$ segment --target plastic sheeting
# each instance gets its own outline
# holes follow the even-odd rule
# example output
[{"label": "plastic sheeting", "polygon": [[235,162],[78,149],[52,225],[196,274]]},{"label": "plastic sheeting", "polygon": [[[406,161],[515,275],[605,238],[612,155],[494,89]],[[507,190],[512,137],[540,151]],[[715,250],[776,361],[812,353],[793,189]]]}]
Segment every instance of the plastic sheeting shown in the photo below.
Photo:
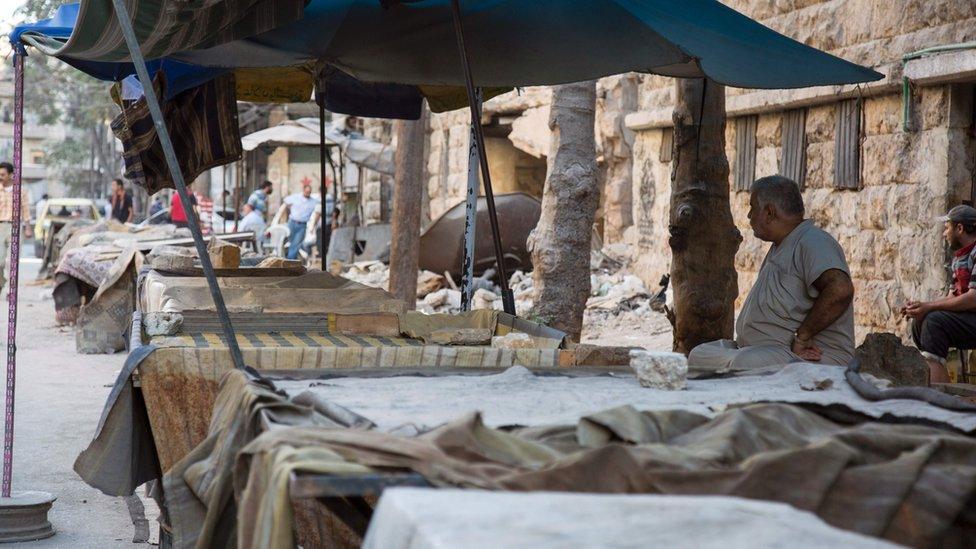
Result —
[{"label": "plastic sheeting", "polygon": [[[293,277],[219,277],[219,284],[229,311],[277,313],[342,313],[351,314],[380,312],[397,313],[404,310],[405,305],[381,289],[368,287],[321,271],[316,271]],[[138,303],[142,312],[179,312],[193,310],[214,311],[214,305],[204,277],[167,276],[157,271],[151,271],[141,280]]]},{"label": "plastic sheeting", "polygon": [[362,549],[491,549],[501,547],[530,547],[537,549],[593,548],[640,549],[651,547],[693,547],[701,549],[748,549],[763,547],[878,549],[895,549],[896,545],[831,527],[812,513],[800,511],[783,504],[737,498],[710,496],[614,495],[543,492],[526,493],[444,489],[394,488],[384,492],[369,527]]}]

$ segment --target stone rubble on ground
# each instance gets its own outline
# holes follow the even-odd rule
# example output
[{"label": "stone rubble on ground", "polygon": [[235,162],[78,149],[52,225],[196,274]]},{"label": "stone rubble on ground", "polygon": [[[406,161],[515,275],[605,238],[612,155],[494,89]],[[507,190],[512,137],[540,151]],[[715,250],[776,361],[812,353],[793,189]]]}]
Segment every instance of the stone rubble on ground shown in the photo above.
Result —
[{"label": "stone rubble on ground", "polygon": [[641,386],[648,388],[667,390],[680,390],[685,388],[686,384],[688,369],[687,359],[683,354],[670,352],[639,350],[630,350],[630,366],[636,373]]},{"label": "stone rubble on ground", "polygon": [[[659,288],[649,290],[641,280],[630,272],[631,247],[625,243],[608,244],[600,251],[593,251],[591,258],[591,296],[588,300],[584,320],[584,335],[591,339],[605,333],[631,332],[653,334],[669,330],[670,326],[662,312],[666,299],[670,300],[671,292],[662,293]],[[457,287],[458,283],[448,275],[422,271],[418,274],[417,310],[428,314],[461,312],[461,293]],[[379,261],[353,263],[345,268],[344,276],[362,284],[388,289],[389,275],[388,267]],[[517,316],[531,317],[534,288],[532,274],[517,270],[510,274],[509,286],[514,296]],[[472,298],[472,309],[504,310],[500,288],[490,279],[495,273],[490,270],[474,282],[475,292]]]},{"label": "stone rubble on ground", "polygon": [[495,348],[512,350],[513,349],[521,349],[534,348],[536,344],[533,338],[528,334],[520,332],[512,332],[505,335],[492,337],[491,346]]}]

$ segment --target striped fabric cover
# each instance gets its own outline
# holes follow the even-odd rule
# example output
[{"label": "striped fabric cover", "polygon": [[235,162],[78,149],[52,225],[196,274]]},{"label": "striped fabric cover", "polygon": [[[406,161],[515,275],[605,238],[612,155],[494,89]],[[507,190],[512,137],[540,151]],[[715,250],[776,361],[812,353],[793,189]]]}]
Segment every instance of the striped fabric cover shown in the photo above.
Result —
[{"label": "striped fabric cover", "polygon": [[[191,182],[205,170],[237,160],[241,157],[242,151],[238,124],[234,75],[227,73],[199,86],[180,93],[162,105],[163,114],[186,182]],[[140,185],[151,195],[162,189],[174,187],[147,103],[144,98],[126,106],[111,124],[114,134],[123,143],[125,168],[125,177]],[[160,96],[164,95],[165,81],[163,72],[158,72],[154,84]]]},{"label": "striped fabric cover", "polygon": [[[160,58],[182,50],[211,47],[227,42],[256,35],[302,18],[306,0],[124,0],[145,59]],[[73,32],[67,40],[43,36],[36,33],[25,33],[23,40],[49,55],[96,61],[129,61],[130,57],[111,0],[81,0],[78,18]]]}]

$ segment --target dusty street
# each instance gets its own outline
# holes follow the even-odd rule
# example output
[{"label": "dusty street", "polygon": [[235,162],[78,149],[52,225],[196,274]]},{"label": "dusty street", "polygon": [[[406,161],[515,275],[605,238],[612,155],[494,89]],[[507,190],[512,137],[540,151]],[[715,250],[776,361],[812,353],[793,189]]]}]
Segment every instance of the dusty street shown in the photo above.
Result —
[{"label": "dusty street", "polygon": [[[58,497],[49,516],[57,534],[47,540],[14,546],[90,548],[132,547],[134,528],[124,499],[106,496],[85,484],[72,469],[75,458],[90,440],[99,418],[104,401],[124,360],[124,355],[76,355],[73,330],[55,327],[50,285],[34,283],[39,264],[29,247],[23,251],[18,332],[19,352],[18,357],[13,482],[13,490],[44,490]],[[6,317],[6,291],[2,303]],[[6,321],[2,339],[6,340]]]}]

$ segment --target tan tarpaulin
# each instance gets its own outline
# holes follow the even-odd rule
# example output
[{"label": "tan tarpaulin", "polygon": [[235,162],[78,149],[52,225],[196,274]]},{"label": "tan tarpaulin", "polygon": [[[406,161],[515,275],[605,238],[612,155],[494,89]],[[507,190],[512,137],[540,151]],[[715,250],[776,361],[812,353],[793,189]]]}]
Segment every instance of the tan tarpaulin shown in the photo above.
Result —
[{"label": "tan tarpaulin", "polygon": [[[327,312],[351,314],[380,312],[399,313],[405,309],[405,305],[382,289],[370,287],[320,271],[313,271],[300,276],[288,277],[220,277],[219,283],[228,311],[279,313],[320,313]],[[167,276],[153,270],[145,278],[140,288],[139,305],[142,312],[179,312],[191,310],[215,311],[214,306],[205,277]]]},{"label": "tan tarpaulin", "polygon": [[114,353],[125,349],[126,345],[125,337],[135,308],[135,296],[136,278],[143,263],[143,255],[132,246],[121,253],[110,269],[106,279],[101,284],[91,301],[83,306],[77,321],[76,336],[76,350],[80,353]]},{"label": "tan tarpaulin", "polygon": [[[318,413],[300,409],[261,386],[246,383],[241,371],[225,375],[208,439],[163,478],[176,530],[188,534],[177,538],[176,547],[286,548],[294,546],[293,518],[286,483],[291,472],[346,474],[388,469],[418,472],[434,485],[506,490],[541,490],[620,493],[715,494],[783,502],[815,513],[833,526],[914,546],[963,546],[976,537],[976,440],[935,427],[867,422],[851,426],[839,425],[801,407],[783,404],[758,404],[732,409],[711,418],[688,412],[639,412],[627,406],[588,416],[573,425],[527,428],[510,432],[486,428],[474,412],[420,437],[408,438],[375,431],[299,426]],[[237,540],[214,536],[208,525],[227,523],[237,501]],[[228,459],[245,443],[233,468],[234,499],[230,497]],[[278,420],[291,427],[267,429]]]}]

